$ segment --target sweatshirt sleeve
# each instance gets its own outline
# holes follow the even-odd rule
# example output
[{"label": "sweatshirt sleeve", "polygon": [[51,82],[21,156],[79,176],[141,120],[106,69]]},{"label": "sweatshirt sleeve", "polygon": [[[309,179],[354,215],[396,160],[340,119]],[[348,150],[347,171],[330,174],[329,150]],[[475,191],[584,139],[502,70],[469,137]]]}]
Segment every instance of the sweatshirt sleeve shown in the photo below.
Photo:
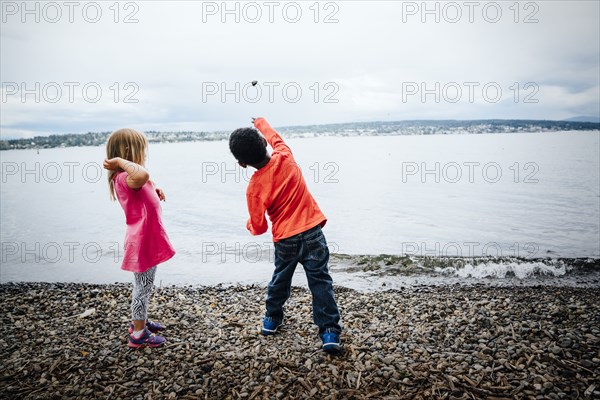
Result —
[{"label": "sweatshirt sleeve", "polygon": [[267,141],[274,151],[291,154],[291,149],[287,145],[282,138],[270,125],[264,118],[260,117],[254,121],[254,125],[265,137]]},{"label": "sweatshirt sleeve", "polygon": [[247,203],[250,216],[247,222],[246,226],[252,235],[260,235],[264,233],[268,230],[268,224],[265,215],[266,209],[261,199],[257,196],[247,194]]}]

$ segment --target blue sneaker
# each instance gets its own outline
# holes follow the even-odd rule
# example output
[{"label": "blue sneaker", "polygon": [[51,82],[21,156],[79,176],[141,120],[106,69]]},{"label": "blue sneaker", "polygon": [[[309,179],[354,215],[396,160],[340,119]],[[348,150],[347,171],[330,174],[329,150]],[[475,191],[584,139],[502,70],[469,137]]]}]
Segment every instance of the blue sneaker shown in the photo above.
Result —
[{"label": "blue sneaker", "polygon": [[279,321],[275,321],[270,317],[265,317],[263,321],[263,326],[261,332],[262,335],[272,335],[276,333],[278,328],[283,324]]},{"label": "blue sneaker", "polygon": [[326,331],[321,334],[321,338],[323,343],[322,349],[326,352],[332,354],[337,354],[341,352],[343,348],[340,342],[340,334],[336,332],[332,331]]}]

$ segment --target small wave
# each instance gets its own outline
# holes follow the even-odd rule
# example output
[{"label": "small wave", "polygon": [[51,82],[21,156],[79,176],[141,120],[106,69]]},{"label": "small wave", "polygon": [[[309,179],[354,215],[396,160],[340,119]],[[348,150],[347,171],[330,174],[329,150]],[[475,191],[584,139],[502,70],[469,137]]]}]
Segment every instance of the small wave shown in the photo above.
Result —
[{"label": "small wave", "polygon": [[438,257],[399,255],[358,255],[332,254],[332,267],[350,273],[365,273],[370,276],[423,276],[436,277],[436,276],[479,279],[511,279],[516,278],[521,280],[542,278],[562,277],[566,275],[583,275],[600,272],[600,258],[546,258],[528,259],[512,257]]},{"label": "small wave", "polygon": [[519,279],[527,279],[542,276],[560,277],[567,273],[567,267],[562,263],[555,265],[550,265],[540,262],[516,263],[518,262],[498,263],[491,262],[476,264],[466,263],[463,268],[449,267],[442,268],[436,267],[434,271],[441,274],[455,276],[463,278],[492,278],[503,279],[515,277]]}]

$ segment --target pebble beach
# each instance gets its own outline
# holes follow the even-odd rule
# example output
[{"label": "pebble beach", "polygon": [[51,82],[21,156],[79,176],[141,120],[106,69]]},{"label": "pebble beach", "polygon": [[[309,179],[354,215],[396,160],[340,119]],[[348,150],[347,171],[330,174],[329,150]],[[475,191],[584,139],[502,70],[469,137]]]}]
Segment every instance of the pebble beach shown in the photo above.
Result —
[{"label": "pebble beach", "polygon": [[600,310],[598,287],[584,288],[551,286],[503,287],[453,285],[370,292],[361,292],[341,287],[334,288],[342,316],[344,353],[335,357],[321,351],[316,328],[312,323],[310,291],[295,287],[287,304],[285,324],[278,335],[265,338],[258,333],[264,310],[264,286],[156,287],[151,301],[150,318],[165,324],[167,343],[163,348],[134,350],[127,347],[130,284],[99,285],[70,283],[9,283],[0,285],[0,397],[8,399],[120,398],[143,399],[548,399],[600,398]]}]

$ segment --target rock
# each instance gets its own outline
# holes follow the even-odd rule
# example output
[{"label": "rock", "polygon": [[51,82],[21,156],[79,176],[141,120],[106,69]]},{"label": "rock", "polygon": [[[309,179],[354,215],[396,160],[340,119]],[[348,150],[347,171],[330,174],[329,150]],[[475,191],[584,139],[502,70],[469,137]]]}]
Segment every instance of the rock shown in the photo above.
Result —
[{"label": "rock", "polygon": [[550,349],[553,354],[558,355],[562,354],[562,350],[561,348],[557,346],[554,346]]},{"label": "rock", "polygon": [[394,361],[394,357],[388,356],[389,357],[384,357],[382,361],[387,365],[389,365],[393,363]]},{"label": "rock", "polygon": [[86,309],[84,312],[79,315],[79,318],[85,318],[90,316],[94,314],[95,314],[96,310],[95,308],[89,308],[91,309]]},{"label": "rock", "polygon": [[594,367],[594,363],[592,361],[585,359],[581,361],[581,365],[586,368],[592,368]]},{"label": "rock", "polygon": [[563,348],[570,348],[572,345],[572,340],[569,338],[564,338],[559,341],[559,346]]}]

